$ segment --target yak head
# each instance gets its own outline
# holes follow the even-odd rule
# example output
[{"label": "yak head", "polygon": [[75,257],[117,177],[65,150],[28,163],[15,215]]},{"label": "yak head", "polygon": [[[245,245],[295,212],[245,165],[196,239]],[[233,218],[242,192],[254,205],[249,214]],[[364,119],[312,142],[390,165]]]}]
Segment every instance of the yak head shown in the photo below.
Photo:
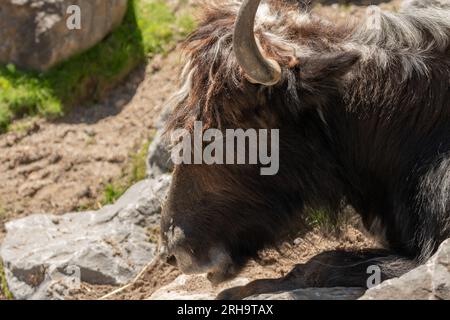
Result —
[{"label": "yak head", "polygon": [[[202,133],[212,128],[224,134],[220,139],[225,147],[229,138],[225,133],[228,129],[267,130],[279,153],[279,167],[275,174],[261,175],[262,163],[224,164],[211,163],[177,164],[173,176],[173,181],[167,202],[163,209],[161,227],[163,248],[169,262],[176,265],[185,273],[209,273],[210,279],[218,282],[236,274],[249,258],[255,257],[260,250],[281,240],[301,222],[301,213],[305,207],[321,202],[336,205],[341,195],[337,169],[327,123],[333,121],[327,113],[341,102],[341,85],[346,75],[358,61],[359,54],[339,47],[340,42],[346,35],[346,28],[337,28],[280,1],[266,2],[260,6],[260,0],[245,0],[240,7],[235,3],[205,4],[205,15],[196,31],[184,43],[187,60],[182,77],[183,85],[175,97],[176,101],[172,115],[168,122],[167,136],[173,138],[172,133],[182,128],[193,135],[196,122],[201,124]],[[279,138],[276,142],[269,132],[274,129],[279,130]],[[247,143],[241,153],[253,148]]]}]

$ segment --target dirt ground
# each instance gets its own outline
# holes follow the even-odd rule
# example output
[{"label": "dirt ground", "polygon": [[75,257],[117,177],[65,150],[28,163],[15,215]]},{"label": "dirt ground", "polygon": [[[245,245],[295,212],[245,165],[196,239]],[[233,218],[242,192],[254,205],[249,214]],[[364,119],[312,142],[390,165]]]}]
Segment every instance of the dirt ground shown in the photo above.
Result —
[{"label": "dirt ground", "polygon": [[[4,234],[4,223],[12,219],[35,213],[47,213],[60,214],[94,206],[100,201],[105,185],[121,176],[129,162],[130,154],[140,149],[153,133],[154,125],[163,105],[175,88],[181,64],[179,53],[175,50],[165,57],[159,56],[136,70],[104,100],[97,104],[80,106],[64,117],[55,121],[36,119],[23,120],[16,123],[13,131],[0,136],[0,242]],[[297,263],[305,262],[316,254],[326,249],[374,247],[376,243],[366,237],[356,228],[348,226],[340,237],[325,235],[319,231],[311,232],[303,239],[283,246],[279,252],[271,250],[267,251],[259,263],[251,262],[241,274],[251,279],[284,276]],[[153,265],[128,289],[109,298],[114,299],[144,299],[157,289],[175,279],[178,274],[177,270],[161,263]],[[350,16],[360,17],[366,9],[362,6],[349,4],[345,0],[339,5],[322,4],[313,10],[332,19],[346,19]],[[82,288],[73,294],[73,299],[97,299],[117,288],[82,284]],[[397,10],[400,0],[380,4],[383,9]]]}]

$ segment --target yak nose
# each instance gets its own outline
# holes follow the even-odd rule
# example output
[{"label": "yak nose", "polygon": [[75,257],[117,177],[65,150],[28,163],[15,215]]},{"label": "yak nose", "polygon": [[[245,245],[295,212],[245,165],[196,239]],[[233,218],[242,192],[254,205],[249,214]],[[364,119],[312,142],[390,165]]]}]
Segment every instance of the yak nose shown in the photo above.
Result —
[{"label": "yak nose", "polygon": [[180,227],[176,226],[171,226],[166,234],[167,240],[167,244],[163,245],[163,256],[165,256],[166,263],[175,267],[179,267],[178,266],[177,256],[173,253],[178,251],[185,240],[185,236],[184,232]]},{"label": "yak nose", "polygon": [[175,255],[169,253],[169,251],[166,245],[163,244],[161,247],[160,256],[166,263],[175,267],[177,267],[177,260],[175,256]]},{"label": "yak nose", "polygon": [[166,258],[166,263],[175,267],[177,267],[177,260],[175,256],[176,255],[171,255]]}]

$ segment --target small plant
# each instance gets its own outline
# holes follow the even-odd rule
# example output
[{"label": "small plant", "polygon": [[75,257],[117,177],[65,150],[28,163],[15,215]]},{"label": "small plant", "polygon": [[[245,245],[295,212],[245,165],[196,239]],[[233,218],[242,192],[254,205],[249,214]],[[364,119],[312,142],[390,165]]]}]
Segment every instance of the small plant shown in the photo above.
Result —
[{"label": "small plant", "polygon": [[345,4],[340,4],[339,7],[340,10],[344,12],[350,12],[352,9],[352,5],[349,3],[343,3]]},{"label": "small plant", "polygon": [[10,132],[14,132],[20,134],[24,134],[33,130],[36,126],[36,118],[32,117],[28,117],[30,118],[20,120],[15,122],[11,124],[8,131]]},{"label": "small plant", "polygon": [[307,209],[306,214],[307,218],[306,219],[307,224],[312,228],[317,229],[325,234],[332,233],[336,232],[340,227],[338,223],[334,217],[325,209]]},{"label": "small plant", "polygon": [[1,203],[0,204],[0,223],[5,220],[6,220],[6,219],[8,215],[5,209]]},{"label": "small plant", "polygon": [[126,189],[127,189],[125,185],[116,184],[112,183],[105,186],[104,194],[102,204],[103,205],[113,204],[116,201],[125,193]]},{"label": "small plant", "polygon": [[128,167],[124,169],[122,176],[118,179],[110,184],[106,185],[101,202],[101,206],[112,204],[118,200],[128,189],[130,187],[136,183],[146,178],[146,160],[148,148],[153,139],[154,132],[151,138],[147,139],[140,149],[135,153],[130,154],[130,161]]},{"label": "small plant", "polygon": [[6,299],[11,300],[15,299],[14,298],[11,292],[9,291],[8,286],[6,279],[5,273],[4,272],[3,263],[1,259],[0,260],[0,298],[2,294]]},{"label": "small plant", "polygon": [[159,244],[160,234],[160,226],[158,225],[150,228],[148,228],[146,233],[148,237],[148,241],[151,243]]},{"label": "small plant", "polygon": [[5,211],[1,204],[0,205],[0,221],[5,215]]},{"label": "small plant", "polygon": [[148,149],[152,140],[153,139],[149,139],[146,143],[144,143],[140,150],[138,152],[131,155],[131,174],[130,181],[131,183],[135,183],[144,179],[145,180],[147,167],[146,160]]},{"label": "small plant", "polygon": [[350,222],[355,215],[354,211],[353,211],[348,208],[343,209],[338,213],[334,213],[329,210],[324,208],[320,209],[314,209],[306,209],[306,222],[309,227],[319,230],[322,234],[332,234],[339,235],[343,229],[344,226],[350,223]]}]

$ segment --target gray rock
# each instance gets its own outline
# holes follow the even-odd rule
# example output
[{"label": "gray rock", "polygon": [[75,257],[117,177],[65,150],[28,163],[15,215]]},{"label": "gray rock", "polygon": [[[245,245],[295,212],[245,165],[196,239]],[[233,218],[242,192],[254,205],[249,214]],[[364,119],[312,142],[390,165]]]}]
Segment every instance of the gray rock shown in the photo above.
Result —
[{"label": "gray rock", "polygon": [[336,288],[308,288],[276,293],[270,294],[265,294],[253,296],[244,300],[356,300],[364,294],[365,289],[361,288],[342,288],[338,287]]},{"label": "gray rock", "polygon": [[149,147],[147,159],[147,175],[150,177],[154,177],[171,172],[174,167],[173,163],[171,159],[171,155],[166,142],[162,135],[162,130],[158,131]]},{"label": "gray rock", "polygon": [[[13,63],[23,68],[43,71],[48,69],[55,64],[91,47],[100,41],[110,32],[121,23],[127,9],[127,0],[104,0],[100,1],[84,0],[73,1],[69,0],[2,0],[0,15],[0,63]],[[81,28],[72,30],[68,27],[67,22],[73,12],[67,12],[68,7],[74,4],[78,5],[81,10]]]},{"label": "gray rock", "polygon": [[167,108],[161,113],[160,117],[155,126],[158,130],[152,142],[149,147],[147,159],[147,177],[155,177],[164,174],[169,173],[173,171],[174,165],[171,159],[171,155],[168,146],[168,142],[163,136],[164,130],[164,126],[171,112],[171,108]]},{"label": "gray rock", "polygon": [[96,212],[70,213],[62,216],[44,215],[35,215],[11,222],[6,225],[7,235],[0,249],[0,255],[4,263],[5,272],[9,287],[16,299],[62,299],[82,281],[92,284],[117,285],[127,283],[153,259],[157,246],[149,241],[148,228],[159,224],[160,203],[165,198],[170,182],[170,176],[163,176],[153,180],[145,180],[135,185],[120,198],[115,205],[105,207]]},{"label": "gray rock", "polygon": [[377,286],[368,290],[361,299],[366,300],[450,300],[450,239],[442,244],[436,254],[425,264],[413,270],[399,278],[388,280]]}]

